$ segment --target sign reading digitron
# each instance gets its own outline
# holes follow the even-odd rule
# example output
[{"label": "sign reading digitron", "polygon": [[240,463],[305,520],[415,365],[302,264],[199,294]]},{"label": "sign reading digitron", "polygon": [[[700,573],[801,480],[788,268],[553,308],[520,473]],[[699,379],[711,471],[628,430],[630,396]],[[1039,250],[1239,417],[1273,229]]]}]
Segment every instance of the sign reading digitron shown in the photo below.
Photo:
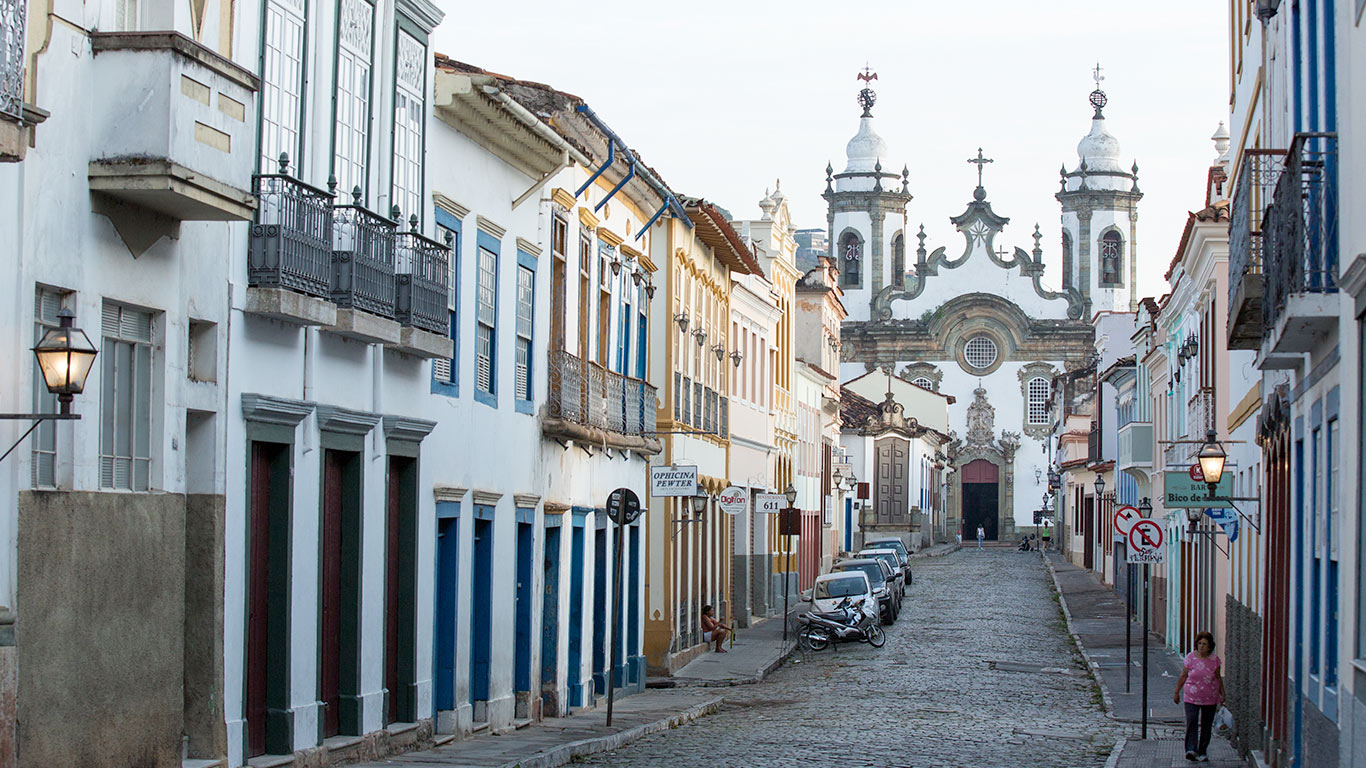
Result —
[{"label": "sign reading digitron", "polygon": [[654,465],[650,466],[651,497],[674,497],[693,496],[697,495],[698,485],[698,466],[662,465]]},{"label": "sign reading digitron", "polygon": [[1217,486],[1214,497],[1210,498],[1208,485],[1204,482],[1193,479],[1190,471],[1164,471],[1165,508],[1222,508],[1233,506],[1229,500],[1233,495],[1232,472],[1226,472]]}]

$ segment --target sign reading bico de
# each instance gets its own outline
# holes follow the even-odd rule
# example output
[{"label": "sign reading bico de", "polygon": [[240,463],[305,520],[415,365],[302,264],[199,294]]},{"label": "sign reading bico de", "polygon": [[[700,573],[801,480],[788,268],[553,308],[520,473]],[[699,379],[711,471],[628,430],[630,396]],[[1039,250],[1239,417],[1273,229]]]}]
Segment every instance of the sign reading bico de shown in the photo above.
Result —
[{"label": "sign reading bico de", "polygon": [[1187,471],[1178,471],[1174,470],[1164,472],[1164,503],[1167,508],[1224,508],[1232,506],[1230,499],[1232,495],[1232,472],[1225,472],[1215,490],[1214,498],[1210,497],[1208,486],[1199,470],[1199,464],[1195,464]]},{"label": "sign reading bico de", "polygon": [[749,503],[749,497],[747,489],[734,486],[729,486],[717,498],[718,505],[723,512],[730,515],[741,514],[747,510]]},{"label": "sign reading bico de", "polygon": [[650,467],[651,496],[658,497],[671,497],[696,496],[698,487],[698,466],[654,465]]}]

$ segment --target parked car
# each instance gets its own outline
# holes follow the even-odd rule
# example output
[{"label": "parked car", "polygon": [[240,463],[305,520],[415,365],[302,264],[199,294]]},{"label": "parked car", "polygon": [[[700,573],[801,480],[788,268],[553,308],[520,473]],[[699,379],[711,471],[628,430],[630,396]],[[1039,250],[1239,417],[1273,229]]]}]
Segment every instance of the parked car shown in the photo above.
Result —
[{"label": "parked car", "polygon": [[888,565],[893,575],[894,587],[899,597],[904,597],[906,583],[901,561],[895,550],[869,547],[859,551],[856,556],[860,558],[875,558],[881,560]]},{"label": "parked car", "polygon": [[864,570],[839,571],[821,575],[817,577],[810,592],[803,595],[803,600],[812,602],[812,610],[826,612],[835,610],[845,598],[850,598],[852,603],[858,603],[869,618],[875,621],[879,618],[878,613],[879,602],[873,590],[872,585]]},{"label": "parked car", "polygon": [[897,537],[875,539],[865,542],[864,549],[870,550],[875,549],[891,549],[897,552],[901,563],[905,586],[909,587],[913,582],[910,561],[910,554],[904,543]]},{"label": "parked car", "polygon": [[890,567],[882,560],[875,558],[856,558],[841,561],[833,566],[832,572],[860,572],[865,574],[870,584],[883,623],[890,624],[894,622],[899,614],[900,606],[900,597],[892,576]]}]

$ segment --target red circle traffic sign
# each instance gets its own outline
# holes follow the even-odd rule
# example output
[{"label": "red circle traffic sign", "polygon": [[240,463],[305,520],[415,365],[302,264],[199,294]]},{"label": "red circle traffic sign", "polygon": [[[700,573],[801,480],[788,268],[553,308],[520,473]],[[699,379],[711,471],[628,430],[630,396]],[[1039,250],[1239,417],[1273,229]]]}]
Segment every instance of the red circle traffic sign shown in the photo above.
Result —
[{"label": "red circle traffic sign", "polygon": [[1154,520],[1146,519],[1140,519],[1133,524],[1128,535],[1130,549],[1137,553],[1144,553],[1153,552],[1161,549],[1164,536],[1164,531],[1161,525]]},{"label": "red circle traffic sign", "polygon": [[1124,505],[1117,508],[1113,517],[1113,522],[1115,530],[1124,536],[1128,535],[1134,521],[1141,519],[1139,511],[1136,507],[1129,505]]}]

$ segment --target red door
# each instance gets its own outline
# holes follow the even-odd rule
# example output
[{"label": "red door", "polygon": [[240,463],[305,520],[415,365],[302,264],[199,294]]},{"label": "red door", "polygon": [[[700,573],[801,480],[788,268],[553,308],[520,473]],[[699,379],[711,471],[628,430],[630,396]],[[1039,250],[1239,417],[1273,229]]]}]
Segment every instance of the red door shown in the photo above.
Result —
[{"label": "red door", "polygon": [[322,521],[322,566],[320,594],[321,625],[320,654],[320,698],[324,705],[323,718],[324,738],[338,735],[340,731],[341,568],[341,540],[343,456],[338,451],[326,450],[324,454]]},{"label": "red door", "polygon": [[264,755],[266,744],[268,623],[269,503],[271,450],[266,444],[253,443],[251,454],[251,476],[249,520],[248,607],[247,630],[245,715],[247,722],[247,756]]}]

